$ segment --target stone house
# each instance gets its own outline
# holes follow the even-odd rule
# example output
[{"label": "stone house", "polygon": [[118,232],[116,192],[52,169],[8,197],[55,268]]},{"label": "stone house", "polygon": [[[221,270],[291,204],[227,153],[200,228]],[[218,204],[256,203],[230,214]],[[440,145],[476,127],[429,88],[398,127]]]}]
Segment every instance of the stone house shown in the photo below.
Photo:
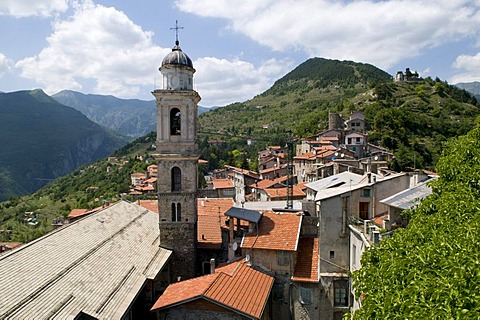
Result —
[{"label": "stone house", "polygon": [[264,320],[273,319],[272,314],[270,295],[274,281],[273,277],[252,267],[248,261],[242,260],[215,268],[215,262],[212,258],[211,272],[207,275],[171,284],[153,306],[151,310],[156,312],[158,318],[167,320],[172,319],[232,319],[236,320],[253,319],[260,319]]}]

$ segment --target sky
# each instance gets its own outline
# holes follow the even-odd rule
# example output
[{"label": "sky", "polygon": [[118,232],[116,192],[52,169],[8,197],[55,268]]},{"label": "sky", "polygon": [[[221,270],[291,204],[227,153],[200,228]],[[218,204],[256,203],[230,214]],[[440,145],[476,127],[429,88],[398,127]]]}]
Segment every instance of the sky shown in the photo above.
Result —
[{"label": "sky", "polygon": [[170,52],[175,43],[175,20],[179,25],[178,36],[182,50],[192,59],[195,69],[194,86],[202,98],[200,105],[210,107],[246,101],[268,89],[277,80],[308,59],[314,57],[353,61],[372,64],[393,75],[407,67],[425,77],[439,78],[452,83],[480,81],[480,0],[288,0],[6,0],[0,0],[0,91],[7,92],[40,88],[50,95],[65,89],[94,94],[112,95],[122,98],[153,100],[152,90],[159,87],[161,76],[158,69],[164,56]]}]

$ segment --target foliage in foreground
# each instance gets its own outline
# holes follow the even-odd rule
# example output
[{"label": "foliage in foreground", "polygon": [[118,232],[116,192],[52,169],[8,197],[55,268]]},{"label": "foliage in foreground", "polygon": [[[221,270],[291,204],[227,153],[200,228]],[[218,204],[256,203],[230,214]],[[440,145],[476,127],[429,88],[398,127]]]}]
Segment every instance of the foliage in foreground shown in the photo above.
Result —
[{"label": "foliage in foreground", "polygon": [[420,204],[418,208],[410,213],[411,219],[407,229],[397,231],[392,238],[386,239],[373,249],[366,251],[362,257],[362,268],[352,274],[357,297],[363,296],[362,307],[354,313],[353,319],[478,319],[480,312],[480,226],[480,126],[477,127],[464,136],[452,140],[446,145],[444,155],[439,161],[436,168],[441,177],[432,184],[433,194]]}]

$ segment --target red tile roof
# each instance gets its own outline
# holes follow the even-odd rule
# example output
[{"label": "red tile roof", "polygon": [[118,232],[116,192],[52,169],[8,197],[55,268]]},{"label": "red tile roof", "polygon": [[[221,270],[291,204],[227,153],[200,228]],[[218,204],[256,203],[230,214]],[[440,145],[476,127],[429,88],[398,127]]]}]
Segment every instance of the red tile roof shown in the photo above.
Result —
[{"label": "red tile roof", "polygon": [[138,205],[143,207],[147,209],[156,213],[159,213],[158,206],[158,201],[156,200],[138,200],[137,203]]},{"label": "red tile roof", "polygon": [[256,232],[246,234],[243,239],[241,247],[244,248],[275,250],[296,251],[299,237],[302,218],[302,216],[292,213],[276,213],[264,211],[258,225],[258,237]]},{"label": "red tile roof", "polygon": [[266,173],[278,171],[283,169],[287,167],[287,164],[282,164],[278,167],[273,167],[265,169],[259,171],[261,174],[265,174]]},{"label": "red tile roof", "polygon": [[235,204],[232,198],[206,198],[204,199],[197,199],[198,216],[197,231],[198,248],[209,249],[220,249],[222,244],[222,235],[221,228],[226,227],[225,222],[225,212]]},{"label": "red tile roof", "polygon": [[234,202],[232,198],[202,198],[198,199],[197,198],[198,215],[225,216],[225,212],[233,206]]},{"label": "red tile roof", "polygon": [[82,216],[88,212],[90,210],[86,209],[72,209],[68,216],[66,217],[70,219]]},{"label": "red tile roof", "polygon": [[293,281],[304,282],[319,282],[319,253],[318,238],[314,237],[305,237],[300,239],[298,247],[297,263],[292,278]]},{"label": "red tile roof", "polygon": [[233,182],[230,179],[226,178],[228,179],[212,179],[214,189],[223,189],[234,188]]},{"label": "red tile roof", "polygon": [[81,217],[98,211],[104,208],[108,207],[109,203],[108,205],[101,206],[93,209],[73,209],[67,217],[68,219],[72,219]]},{"label": "red tile roof", "polygon": [[[271,200],[280,199],[284,199],[287,195],[287,189],[286,187],[284,188],[271,188],[263,189],[268,195]],[[293,185],[293,196],[296,197],[305,197],[306,195],[297,185]]]},{"label": "red tile roof", "polygon": [[282,183],[286,181],[288,178],[288,176],[282,176],[272,180],[266,179],[259,181],[255,184],[251,184],[250,187],[255,188],[262,189],[269,188],[269,187],[278,183]]},{"label": "red tile roof", "polygon": [[151,310],[161,310],[180,305],[198,299],[204,299],[213,302],[231,310],[257,319],[261,318],[263,313],[274,282],[274,278],[258,271],[247,265],[242,261],[238,261],[217,269],[214,274],[207,275],[192,279],[171,284],[167,288],[163,294],[156,302]]},{"label": "red tile roof", "polygon": [[294,157],[294,160],[315,160],[316,158],[316,154],[313,152],[309,152],[307,153],[303,153],[305,154],[298,155]]}]

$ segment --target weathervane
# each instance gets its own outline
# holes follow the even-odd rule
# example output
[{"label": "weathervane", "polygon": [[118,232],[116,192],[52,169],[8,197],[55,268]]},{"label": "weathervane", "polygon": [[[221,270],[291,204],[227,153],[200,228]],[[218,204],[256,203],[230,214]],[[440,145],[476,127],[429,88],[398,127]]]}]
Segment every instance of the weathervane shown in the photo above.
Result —
[{"label": "weathervane", "polygon": [[176,36],[176,45],[179,45],[178,36],[178,31],[179,29],[183,29],[184,28],[178,25],[178,20],[176,20],[175,25],[175,27],[171,27],[170,30],[175,30]]}]

